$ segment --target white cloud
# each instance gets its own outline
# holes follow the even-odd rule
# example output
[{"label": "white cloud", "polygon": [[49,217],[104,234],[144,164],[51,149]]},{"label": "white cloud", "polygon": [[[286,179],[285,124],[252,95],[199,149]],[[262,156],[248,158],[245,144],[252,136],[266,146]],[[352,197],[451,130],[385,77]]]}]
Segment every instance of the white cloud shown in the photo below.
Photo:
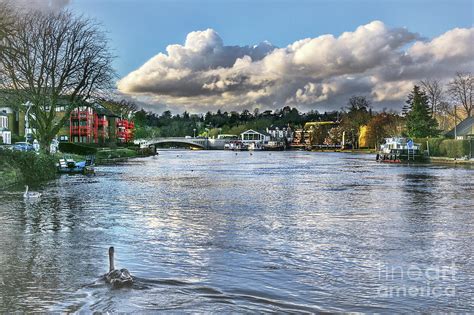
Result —
[{"label": "white cloud", "polygon": [[199,112],[220,108],[230,110],[255,107],[276,108],[291,104],[302,109],[337,109],[344,106],[350,96],[356,94],[370,95],[380,107],[400,103],[400,108],[407,94],[415,82],[426,77],[444,79],[452,76],[456,70],[472,70],[474,66],[474,29],[454,29],[428,41],[423,41],[419,35],[402,28],[389,28],[380,21],[374,21],[368,24],[360,26],[353,32],[345,32],[339,36],[327,35],[299,40],[283,48],[278,48],[266,42],[253,46],[225,46],[221,37],[212,29],[189,33],[184,45],[169,45],[165,54],[160,53],[118,82],[118,87],[122,92],[137,96],[179,111],[185,110]]}]

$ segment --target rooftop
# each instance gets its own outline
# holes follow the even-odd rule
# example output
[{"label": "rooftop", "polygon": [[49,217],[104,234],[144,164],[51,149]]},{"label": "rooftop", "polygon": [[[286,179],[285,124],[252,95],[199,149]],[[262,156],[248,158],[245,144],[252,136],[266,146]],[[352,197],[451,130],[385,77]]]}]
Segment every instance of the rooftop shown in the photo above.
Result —
[{"label": "rooftop", "polygon": [[[456,127],[456,135],[459,136],[473,135],[474,127],[474,117],[469,117],[459,123]],[[455,134],[455,128],[453,128],[453,129],[446,133],[445,132],[445,136],[454,138]]]}]

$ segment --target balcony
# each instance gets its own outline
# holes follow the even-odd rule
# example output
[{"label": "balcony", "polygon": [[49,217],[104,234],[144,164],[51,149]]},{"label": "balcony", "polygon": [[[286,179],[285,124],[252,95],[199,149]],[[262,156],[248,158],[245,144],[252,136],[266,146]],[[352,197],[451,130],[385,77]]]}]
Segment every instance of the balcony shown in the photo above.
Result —
[{"label": "balcony", "polygon": [[78,119],[84,119],[89,117],[93,115],[87,111],[74,111],[72,112],[71,113],[71,118]]},{"label": "balcony", "polygon": [[117,127],[120,128],[128,128],[129,124],[128,121],[118,121],[117,123]]},{"label": "balcony", "polygon": [[83,135],[89,135],[92,131],[92,130],[91,126],[72,126],[71,129],[71,134],[76,135],[80,134]]},{"label": "balcony", "polygon": [[105,127],[103,126],[107,127],[108,125],[108,120],[106,119],[99,119],[98,122],[98,126],[101,127]]}]

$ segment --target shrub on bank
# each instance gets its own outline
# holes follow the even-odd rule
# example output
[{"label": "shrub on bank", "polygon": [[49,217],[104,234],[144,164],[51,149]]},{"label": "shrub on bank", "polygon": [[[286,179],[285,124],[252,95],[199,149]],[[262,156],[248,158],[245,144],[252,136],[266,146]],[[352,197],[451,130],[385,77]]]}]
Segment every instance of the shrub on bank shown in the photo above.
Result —
[{"label": "shrub on bank", "polygon": [[91,146],[74,143],[65,142],[61,142],[60,144],[59,142],[59,150],[63,153],[68,153],[82,155],[92,155],[96,154],[97,150],[97,148]]},{"label": "shrub on bank", "polygon": [[28,183],[32,182],[36,182],[53,179],[56,177],[56,160],[54,156],[43,154],[37,154],[34,152],[26,152],[6,150],[0,150],[0,168],[2,171],[0,175],[0,181],[4,182],[5,181],[10,183],[15,182],[24,182]]},{"label": "shrub on bank", "polygon": [[[414,142],[422,144],[422,150],[427,150],[427,141],[428,143],[430,156],[439,157],[461,158],[470,155],[470,145],[469,140],[459,140],[440,138],[429,138],[431,139],[423,138],[415,139],[414,138]],[[473,145],[474,147],[474,140]]]},{"label": "shrub on bank", "polygon": [[440,147],[440,151],[444,153],[443,157],[444,156],[447,156],[451,158],[461,158],[467,156],[469,156],[470,152],[469,140],[456,140],[452,139],[454,140],[445,140],[441,142]]}]

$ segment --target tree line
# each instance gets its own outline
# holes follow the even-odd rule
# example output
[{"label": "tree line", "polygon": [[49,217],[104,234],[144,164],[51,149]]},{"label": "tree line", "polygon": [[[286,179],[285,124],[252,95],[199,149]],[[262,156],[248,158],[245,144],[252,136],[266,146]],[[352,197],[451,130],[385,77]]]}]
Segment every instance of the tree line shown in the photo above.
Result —
[{"label": "tree line", "polygon": [[[271,126],[290,126],[294,129],[303,128],[306,122],[323,121],[333,121],[339,123],[328,130],[312,130],[316,133],[320,131],[325,134],[322,140],[327,144],[340,144],[344,136],[345,143],[358,149],[361,132],[361,127],[365,126],[365,138],[367,142],[366,146],[374,147],[381,143],[385,137],[393,136],[424,137],[435,137],[452,128],[455,123],[474,113],[473,108],[472,97],[474,80],[471,73],[456,73],[455,77],[444,87],[439,80],[424,80],[415,85],[408,95],[401,112],[385,110],[378,112],[373,111],[370,98],[363,95],[352,96],[342,110],[320,113],[315,110],[304,113],[293,107],[287,106],[274,111],[268,110],[260,112],[257,108],[253,111],[245,110],[241,112],[233,111],[228,112],[219,110],[215,113],[209,112],[202,114],[190,114],[186,112],[174,115],[169,111],[165,111],[161,115],[142,109],[135,113],[136,131],[136,138],[184,136],[194,136],[215,137],[219,134],[230,134],[237,135],[248,129],[263,130]],[[314,136],[317,141],[321,141],[321,137]]]}]

